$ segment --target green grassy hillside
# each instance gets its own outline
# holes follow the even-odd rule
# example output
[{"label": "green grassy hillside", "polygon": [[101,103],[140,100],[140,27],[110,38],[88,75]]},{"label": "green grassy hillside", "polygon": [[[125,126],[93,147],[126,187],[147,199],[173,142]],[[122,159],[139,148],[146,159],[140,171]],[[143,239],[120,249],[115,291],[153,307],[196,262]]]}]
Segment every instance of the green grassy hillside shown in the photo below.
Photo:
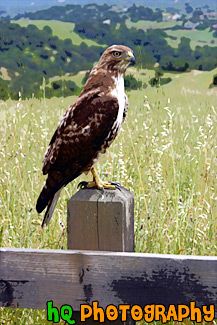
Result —
[{"label": "green grassy hillside", "polygon": [[53,33],[53,35],[63,40],[67,38],[71,39],[73,44],[78,45],[79,45],[83,42],[87,44],[88,46],[92,46],[93,45],[98,46],[98,44],[92,40],[88,40],[88,39],[84,40],[76,33],[74,31],[75,24],[73,23],[64,22],[58,21],[38,20],[33,20],[35,21],[21,19],[17,21],[11,21],[18,24],[22,27],[26,27],[31,24],[35,25],[35,26],[41,30],[46,26],[48,26],[52,29]]},{"label": "green grassy hillside", "polygon": [[206,30],[167,30],[166,33],[170,36],[176,37],[176,41],[170,38],[167,39],[169,45],[170,45],[174,47],[178,47],[178,43],[179,44],[182,37],[186,37],[190,39],[191,40],[190,44],[192,49],[195,49],[196,46],[202,46],[207,45],[211,47],[217,46],[217,39],[213,37],[213,32],[208,29]]},{"label": "green grassy hillside", "polygon": [[[162,78],[170,78],[173,80],[168,84],[163,86],[158,89],[153,89],[150,85],[150,81],[155,75],[155,70],[142,69],[128,68],[126,76],[132,75],[139,81],[140,81],[147,86],[143,91],[150,96],[151,100],[154,99],[156,91],[164,93],[166,98],[167,97],[177,101],[182,101],[186,94],[198,94],[202,96],[210,96],[216,94],[216,89],[211,89],[209,88],[213,80],[213,76],[217,74],[217,68],[211,71],[204,71],[192,70],[191,72],[181,73],[164,73]],[[76,83],[80,89],[82,86],[82,79],[85,77],[86,71],[80,71],[79,73],[73,76],[65,76],[63,79],[63,85],[65,80],[70,80]],[[50,79],[49,85],[51,85],[51,82],[59,80],[58,76]],[[143,92],[138,90],[139,94]],[[128,93],[131,95],[131,92]]]},{"label": "green grassy hillside", "polygon": [[[42,30],[38,29],[35,24],[27,24],[25,28],[16,23],[12,23],[7,20],[0,20],[0,60],[1,64],[0,75],[0,98],[5,100],[9,98],[18,99],[18,94],[20,90],[23,94],[23,98],[36,97],[40,98],[42,94],[40,87],[43,81],[48,82],[49,78],[56,76],[63,77],[66,73],[75,74],[81,70],[90,69],[95,61],[99,58],[100,54],[104,49],[99,46],[88,46],[84,41],[78,45],[73,44],[71,38],[67,38],[61,39],[54,35],[52,29],[45,24],[45,26],[41,25]],[[67,87],[68,93],[64,95],[77,94],[76,84],[68,83]],[[49,92],[49,97],[52,95],[61,95],[59,89],[59,84]],[[65,31],[67,30],[67,25]]]},{"label": "green grassy hillside", "polygon": [[129,18],[126,22],[127,27],[130,28],[134,27],[134,28],[146,30],[151,28],[152,29],[160,29],[171,28],[177,25],[181,26],[182,25],[182,21],[177,22],[176,20],[163,21],[159,22],[157,21],[139,20],[136,22],[132,22]]},{"label": "green grassy hillside", "polygon": [[[217,74],[217,68],[211,71],[203,71],[193,70],[189,72],[177,74],[171,73],[164,73],[163,77],[172,79],[171,83],[160,88],[164,92],[166,97],[169,97],[178,100],[176,101],[182,100],[182,96],[185,92],[191,94],[196,93],[202,95],[207,95],[211,94],[216,91],[209,88],[209,87],[213,80],[213,76]],[[140,71],[135,71],[132,69],[128,69],[128,73],[133,73],[136,78],[139,79],[148,84],[149,80],[154,76],[155,72],[152,70],[147,70],[143,69]],[[144,91],[150,93],[150,97],[154,93],[150,86]]]}]

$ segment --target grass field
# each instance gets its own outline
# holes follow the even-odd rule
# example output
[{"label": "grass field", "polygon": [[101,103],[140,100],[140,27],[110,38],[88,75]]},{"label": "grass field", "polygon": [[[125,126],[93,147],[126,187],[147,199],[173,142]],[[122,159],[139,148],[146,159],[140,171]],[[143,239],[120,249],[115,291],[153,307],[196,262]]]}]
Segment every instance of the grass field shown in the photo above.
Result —
[{"label": "grass field", "polygon": [[[193,71],[179,75],[174,75],[171,83],[160,88],[150,88],[129,92],[130,109],[126,120],[118,137],[104,157],[100,161],[97,168],[102,178],[119,182],[135,195],[135,234],[137,252],[200,255],[217,255],[217,178],[216,174],[217,166],[216,152],[217,144],[217,90],[208,88],[216,71],[206,72]],[[41,173],[43,155],[60,118],[74,98],[62,98],[22,100],[22,95],[19,101],[0,101],[0,169],[1,173],[0,188],[0,246],[10,247],[66,249],[66,235],[60,221],[66,226],[66,202],[76,191],[77,184],[86,177],[82,176],[64,189],[49,227],[41,230],[42,217],[36,213],[35,204],[45,179]],[[47,324],[45,311],[0,309],[0,324]],[[147,82],[154,72],[131,70],[135,77]]]},{"label": "grass field", "polygon": [[133,22],[129,19],[127,19],[126,24],[128,28],[133,28],[131,27],[138,28],[142,29],[146,31],[148,29],[158,29],[171,28],[177,25],[181,25],[183,23],[179,21],[178,22],[175,20],[171,20],[163,22],[151,21],[145,20],[147,21],[142,20],[136,21],[138,22]]},{"label": "grass field", "polygon": [[170,46],[175,47],[177,48],[180,41],[181,37],[185,37],[191,39],[191,40],[190,44],[192,49],[194,50],[196,46],[202,46],[207,45],[211,47],[217,46],[217,39],[213,37],[213,31],[211,32],[210,33],[209,29],[203,30],[198,30],[194,29],[196,30],[167,30],[166,33],[170,36],[176,37],[178,39],[174,40],[167,38],[167,41]]}]

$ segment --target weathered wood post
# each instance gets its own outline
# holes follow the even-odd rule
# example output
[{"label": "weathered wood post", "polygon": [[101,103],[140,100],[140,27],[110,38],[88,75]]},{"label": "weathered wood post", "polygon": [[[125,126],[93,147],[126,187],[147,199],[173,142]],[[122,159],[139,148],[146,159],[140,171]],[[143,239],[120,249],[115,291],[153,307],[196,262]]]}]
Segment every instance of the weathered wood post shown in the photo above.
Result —
[{"label": "weathered wood post", "polygon": [[[123,187],[120,187],[120,189],[112,190],[107,189],[103,191],[96,189],[81,189],[68,201],[67,210],[67,221],[68,249],[108,251],[130,252],[134,252],[134,199],[133,194]],[[120,324],[120,321],[106,322],[103,324]],[[125,324],[134,324],[130,318]],[[79,314],[75,312],[75,318],[79,321]],[[91,320],[85,324],[98,324]]]}]

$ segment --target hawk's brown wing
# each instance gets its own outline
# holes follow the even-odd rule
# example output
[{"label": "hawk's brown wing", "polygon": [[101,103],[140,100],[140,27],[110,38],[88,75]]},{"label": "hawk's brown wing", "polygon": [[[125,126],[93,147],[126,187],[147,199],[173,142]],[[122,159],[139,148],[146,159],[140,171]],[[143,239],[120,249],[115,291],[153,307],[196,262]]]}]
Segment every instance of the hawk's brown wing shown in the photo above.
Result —
[{"label": "hawk's brown wing", "polygon": [[119,108],[118,100],[110,95],[102,94],[96,90],[85,94],[78,98],[74,104],[67,110],[59,124],[51,140],[50,145],[45,155],[43,169],[43,173],[48,175],[46,183],[38,199],[36,208],[39,213],[46,207],[49,201],[58,190],[77,177],[90,166],[99,151],[104,144],[116,120]]}]

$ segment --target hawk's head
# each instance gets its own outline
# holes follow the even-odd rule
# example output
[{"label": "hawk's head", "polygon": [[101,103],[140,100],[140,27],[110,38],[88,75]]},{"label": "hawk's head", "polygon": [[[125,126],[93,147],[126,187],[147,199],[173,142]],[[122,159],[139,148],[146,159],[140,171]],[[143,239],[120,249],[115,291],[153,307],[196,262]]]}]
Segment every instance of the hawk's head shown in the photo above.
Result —
[{"label": "hawk's head", "polygon": [[117,70],[123,73],[125,72],[127,68],[130,64],[134,65],[135,63],[135,59],[133,53],[133,51],[128,47],[121,45],[113,45],[105,50],[100,59],[99,64],[100,66],[107,67],[107,69]]}]

